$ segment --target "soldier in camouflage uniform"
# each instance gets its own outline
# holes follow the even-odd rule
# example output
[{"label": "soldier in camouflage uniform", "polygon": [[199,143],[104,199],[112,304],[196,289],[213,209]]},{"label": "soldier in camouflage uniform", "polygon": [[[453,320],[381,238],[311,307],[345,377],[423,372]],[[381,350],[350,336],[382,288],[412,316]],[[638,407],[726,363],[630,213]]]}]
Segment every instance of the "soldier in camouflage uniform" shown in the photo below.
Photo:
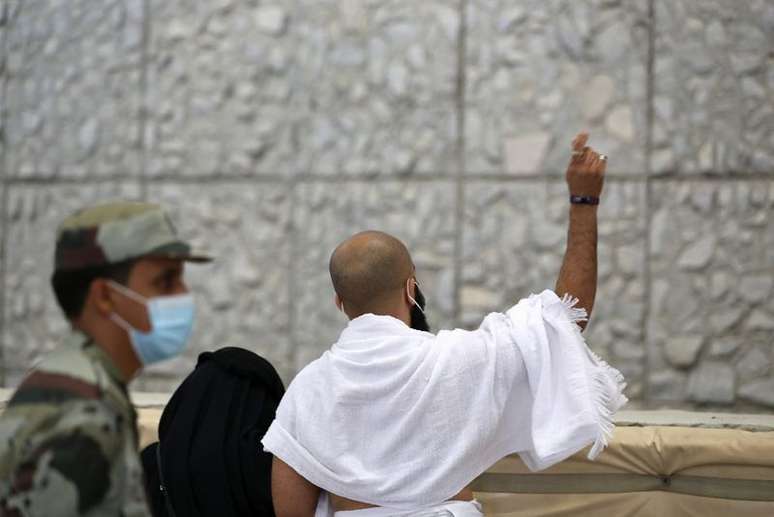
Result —
[{"label": "soldier in camouflage uniform", "polygon": [[183,280],[183,261],[208,261],[207,257],[193,254],[189,245],[180,240],[164,210],[153,204],[120,202],[86,209],[66,219],[58,230],[52,284],[58,301],[73,329],[58,350],[44,358],[24,379],[0,418],[0,516],[129,516],[150,515],[145,498],[139,457],[136,414],[128,397],[127,384],[145,365],[176,355],[185,345],[193,323],[194,303]]}]

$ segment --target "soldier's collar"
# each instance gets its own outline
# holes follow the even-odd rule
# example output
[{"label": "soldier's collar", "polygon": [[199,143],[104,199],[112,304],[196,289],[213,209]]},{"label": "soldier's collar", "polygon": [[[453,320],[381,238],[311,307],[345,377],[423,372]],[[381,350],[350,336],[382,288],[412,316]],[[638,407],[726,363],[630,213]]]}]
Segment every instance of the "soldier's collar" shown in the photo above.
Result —
[{"label": "soldier's collar", "polygon": [[82,349],[88,342],[92,342],[91,338],[81,331],[76,329],[72,329],[70,333],[66,338],[64,342],[65,345],[79,349]]},{"label": "soldier's collar", "polygon": [[112,359],[91,337],[79,330],[74,329],[68,339],[66,343],[80,349],[92,356],[100,363],[111,378],[115,382],[125,389],[128,380],[124,379],[123,375],[121,371]]}]

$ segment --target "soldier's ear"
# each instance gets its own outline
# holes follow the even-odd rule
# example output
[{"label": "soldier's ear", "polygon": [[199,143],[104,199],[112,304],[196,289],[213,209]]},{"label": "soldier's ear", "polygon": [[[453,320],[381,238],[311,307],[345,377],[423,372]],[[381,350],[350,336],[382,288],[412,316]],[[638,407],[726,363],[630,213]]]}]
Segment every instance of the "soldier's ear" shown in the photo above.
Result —
[{"label": "soldier's ear", "polygon": [[113,303],[113,296],[114,294],[107,280],[103,278],[97,278],[92,281],[89,290],[87,301],[102,315],[106,317],[113,313],[114,304]]}]

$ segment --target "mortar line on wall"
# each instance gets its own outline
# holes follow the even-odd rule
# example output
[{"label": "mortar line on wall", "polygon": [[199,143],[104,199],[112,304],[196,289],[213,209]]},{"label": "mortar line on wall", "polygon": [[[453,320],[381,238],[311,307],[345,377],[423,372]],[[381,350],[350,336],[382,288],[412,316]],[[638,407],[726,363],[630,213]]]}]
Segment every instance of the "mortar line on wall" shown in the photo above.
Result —
[{"label": "mortar line on wall", "polygon": [[455,182],[454,248],[453,279],[453,320],[455,328],[461,325],[461,303],[463,247],[463,241],[465,204],[465,175],[466,167],[465,144],[465,101],[466,77],[467,0],[459,0],[459,20],[457,50],[457,66],[456,89],[455,93],[457,117],[456,116],[457,130],[455,149],[457,168]]},{"label": "mortar line on wall", "polygon": [[[296,278],[297,272],[297,264],[296,257],[298,249],[298,235],[295,218],[295,206],[297,202],[297,191],[295,181],[291,178],[283,184],[287,197],[287,235],[288,235],[286,268],[287,278],[286,288],[287,304],[287,347],[284,364],[289,373],[295,370],[296,337],[294,333],[295,325],[294,302],[296,298],[297,286]],[[284,383],[286,377],[282,375]],[[281,375],[286,372],[280,371]]]},{"label": "mortar line on wall", "polygon": [[[289,376],[296,372],[296,353],[298,346],[296,332],[295,304],[299,298],[298,285],[298,269],[299,241],[300,235],[296,221],[296,207],[299,200],[297,165],[293,164],[293,174],[283,176],[282,180],[288,191],[288,248],[287,271],[288,276],[287,283],[287,319],[288,347],[285,357],[285,366],[288,371],[284,372]],[[296,75],[300,72],[296,70],[291,73],[292,80],[291,95],[295,92],[295,86],[304,84],[302,79]],[[297,149],[298,144],[296,131],[292,130],[291,135],[291,145]],[[296,13],[301,9],[297,2],[292,2]],[[294,116],[299,117],[298,113],[294,112]],[[288,383],[292,379],[288,378]]]},{"label": "mortar line on wall", "polygon": [[295,218],[296,212],[295,208],[298,201],[298,186],[295,178],[289,178],[285,183],[288,193],[288,249],[287,272],[288,276],[287,289],[287,310],[288,348],[286,358],[288,373],[295,371],[295,355],[297,348],[296,336],[294,332],[296,328],[295,321],[294,304],[298,297],[298,286],[296,281],[298,274],[298,265],[297,256],[299,252],[299,233]]},{"label": "mortar line on wall", "polygon": [[142,27],[142,37],[140,63],[140,107],[138,125],[139,137],[140,178],[139,182],[140,194],[141,199],[147,199],[148,191],[147,168],[148,156],[147,128],[149,115],[148,102],[148,84],[149,50],[151,30],[150,9],[150,0],[143,0]]},{"label": "mortar line on wall", "polygon": [[643,377],[642,398],[647,408],[651,405],[651,390],[650,386],[652,353],[648,330],[648,323],[651,316],[650,312],[652,295],[651,281],[652,277],[651,264],[651,253],[652,195],[653,180],[662,178],[653,176],[652,165],[652,149],[654,118],[654,96],[655,80],[654,73],[655,51],[655,11],[654,0],[648,0],[648,43],[646,69],[646,124],[645,147],[645,167],[646,173],[644,195],[644,207],[645,211],[644,224],[644,265],[643,269],[644,293],[643,308],[641,326],[641,334],[646,353],[643,368]]},{"label": "mortar line on wall", "polygon": [[[457,179],[466,184],[473,183],[495,182],[509,184],[544,182],[564,183],[563,176],[539,174],[518,176],[502,174],[462,175],[461,179],[447,173],[413,175],[409,178],[390,176],[369,177],[356,175],[336,175],[330,176],[298,175],[292,179],[294,184],[338,184],[347,182],[380,183],[415,182],[419,183],[438,182],[452,182],[456,184]],[[755,183],[772,180],[771,175],[734,173],[722,175],[705,174],[675,175],[654,174],[618,175],[610,175],[606,177],[606,183],[701,183]],[[234,184],[257,185],[284,183],[289,181],[287,175],[263,175],[259,176],[237,175],[231,176],[176,177],[168,176],[146,179],[148,185],[163,185],[170,184],[189,185]],[[128,181],[125,176],[117,174],[92,178],[12,177],[5,179],[8,186],[46,186],[51,187],[71,185],[93,185]]]},{"label": "mortar line on wall", "polygon": [[6,305],[7,245],[6,247],[8,224],[7,220],[9,196],[7,145],[7,118],[8,105],[6,101],[7,97],[8,70],[7,65],[8,34],[11,19],[10,2],[4,2],[1,7],[0,19],[5,26],[0,47],[2,68],[2,84],[0,88],[0,95],[3,99],[0,104],[3,108],[0,117],[2,117],[2,130],[0,134],[2,141],[2,155],[0,159],[0,164],[2,179],[2,201],[0,205],[2,212],[0,216],[0,386],[5,386],[6,379],[5,356],[5,329],[6,317],[5,313]]}]

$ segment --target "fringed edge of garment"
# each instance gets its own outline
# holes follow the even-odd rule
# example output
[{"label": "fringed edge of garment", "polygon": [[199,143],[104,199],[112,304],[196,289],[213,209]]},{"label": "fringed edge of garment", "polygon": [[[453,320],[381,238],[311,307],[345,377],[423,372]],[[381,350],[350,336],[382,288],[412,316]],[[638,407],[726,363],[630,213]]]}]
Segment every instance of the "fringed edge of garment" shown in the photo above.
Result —
[{"label": "fringed edge of garment", "polygon": [[578,336],[592,359],[593,365],[591,385],[593,400],[593,405],[596,416],[598,431],[594,442],[588,454],[589,460],[594,460],[607,446],[614,430],[613,416],[629,399],[623,394],[626,384],[623,375],[600,357],[586,345],[585,340],[580,334],[579,322],[588,320],[588,315],[586,309],[577,307],[579,300],[566,293],[561,300],[567,317],[578,332]]},{"label": "fringed edge of garment", "polygon": [[580,329],[579,323],[582,322],[588,321],[588,314],[586,309],[581,307],[575,307],[579,303],[579,299],[570,295],[569,293],[565,293],[561,301],[568,319]]}]

